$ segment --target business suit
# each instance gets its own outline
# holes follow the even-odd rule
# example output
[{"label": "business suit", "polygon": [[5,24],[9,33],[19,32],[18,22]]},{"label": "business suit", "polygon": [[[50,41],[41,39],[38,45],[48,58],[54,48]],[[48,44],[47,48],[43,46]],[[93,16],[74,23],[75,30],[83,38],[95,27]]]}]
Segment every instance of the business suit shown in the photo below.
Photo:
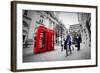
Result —
[{"label": "business suit", "polygon": [[77,48],[78,52],[80,50],[80,46],[81,40],[82,42],[81,36],[78,36],[77,41],[77,46],[78,50]]},{"label": "business suit", "polygon": [[66,56],[68,56],[68,47],[71,55],[72,52],[71,49],[71,38],[69,34],[68,34],[66,39],[64,43],[64,48],[66,51]]}]

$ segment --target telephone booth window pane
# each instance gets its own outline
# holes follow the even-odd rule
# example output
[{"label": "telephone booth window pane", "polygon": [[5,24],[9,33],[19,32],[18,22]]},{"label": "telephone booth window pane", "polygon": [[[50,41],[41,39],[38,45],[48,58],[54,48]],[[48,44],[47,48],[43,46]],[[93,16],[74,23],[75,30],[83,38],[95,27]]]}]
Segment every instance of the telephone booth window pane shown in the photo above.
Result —
[{"label": "telephone booth window pane", "polygon": [[52,35],[49,37],[51,38],[50,43],[50,48],[52,48]]},{"label": "telephone booth window pane", "polygon": [[39,44],[39,48],[42,48],[40,49],[44,48],[45,40],[45,33],[43,32],[41,33],[40,34],[40,39]]}]

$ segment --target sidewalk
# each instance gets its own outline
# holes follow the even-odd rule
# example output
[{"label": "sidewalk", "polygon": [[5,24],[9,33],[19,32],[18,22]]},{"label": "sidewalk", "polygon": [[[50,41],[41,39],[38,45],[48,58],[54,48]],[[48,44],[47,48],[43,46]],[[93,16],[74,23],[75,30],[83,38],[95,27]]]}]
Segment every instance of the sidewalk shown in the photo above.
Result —
[{"label": "sidewalk", "polygon": [[24,58],[24,62],[35,62],[48,61],[57,61],[70,60],[77,60],[90,59],[91,55],[91,52],[89,47],[83,44],[81,44],[81,48],[80,51],[77,51],[77,47],[74,46],[74,51],[73,49],[72,54],[68,54],[70,55],[66,57],[66,51],[65,50],[61,51],[61,47],[59,46],[55,46],[55,50],[46,52],[45,53],[35,54],[37,55],[30,54],[29,56],[25,56]]}]

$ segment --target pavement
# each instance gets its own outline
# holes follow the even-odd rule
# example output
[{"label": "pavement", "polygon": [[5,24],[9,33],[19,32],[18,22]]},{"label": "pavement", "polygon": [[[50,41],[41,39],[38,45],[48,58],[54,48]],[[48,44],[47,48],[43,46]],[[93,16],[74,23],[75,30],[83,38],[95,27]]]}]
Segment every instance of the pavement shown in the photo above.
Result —
[{"label": "pavement", "polygon": [[[50,51],[38,54],[33,54],[33,52],[32,51],[27,53],[26,56],[24,53],[23,58],[23,62],[38,62],[51,61],[62,61],[67,60],[65,61],[70,60],[82,60],[91,59],[91,47],[90,47],[87,45],[81,44],[80,51],[77,51],[77,46],[76,48],[73,44],[74,50],[72,50],[72,54],[68,54],[70,55],[66,56],[66,51],[65,50],[61,51],[61,46],[55,46],[55,50]],[[27,50],[30,51],[30,49]]]}]

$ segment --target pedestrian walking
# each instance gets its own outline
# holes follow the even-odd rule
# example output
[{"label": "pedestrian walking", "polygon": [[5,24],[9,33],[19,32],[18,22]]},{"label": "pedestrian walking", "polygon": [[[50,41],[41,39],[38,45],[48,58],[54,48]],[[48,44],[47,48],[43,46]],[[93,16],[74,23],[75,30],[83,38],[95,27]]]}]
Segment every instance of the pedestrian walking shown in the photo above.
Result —
[{"label": "pedestrian walking", "polygon": [[[66,39],[64,43],[64,48],[66,51],[66,56],[68,56],[68,51],[70,51],[70,54],[72,54],[71,47],[71,39],[70,34],[68,34]],[[69,49],[70,50],[68,50],[68,49]]]},{"label": "pedestrian walking", "polygon": [[79,34],[78,33],[77,42],[77,49],[79,52],[80,48],[80,44],[82,41],[81,35]]},{"label": "pedestrian walking", "polygon": [[61,51],[63,51],[64,45],[64,38],[61,42]]},{"label": "pedestrian walking", "polygon": [[64,48],[66,51],[66,56],[68,56],[67,44],[67,38],[64,43]]}]

